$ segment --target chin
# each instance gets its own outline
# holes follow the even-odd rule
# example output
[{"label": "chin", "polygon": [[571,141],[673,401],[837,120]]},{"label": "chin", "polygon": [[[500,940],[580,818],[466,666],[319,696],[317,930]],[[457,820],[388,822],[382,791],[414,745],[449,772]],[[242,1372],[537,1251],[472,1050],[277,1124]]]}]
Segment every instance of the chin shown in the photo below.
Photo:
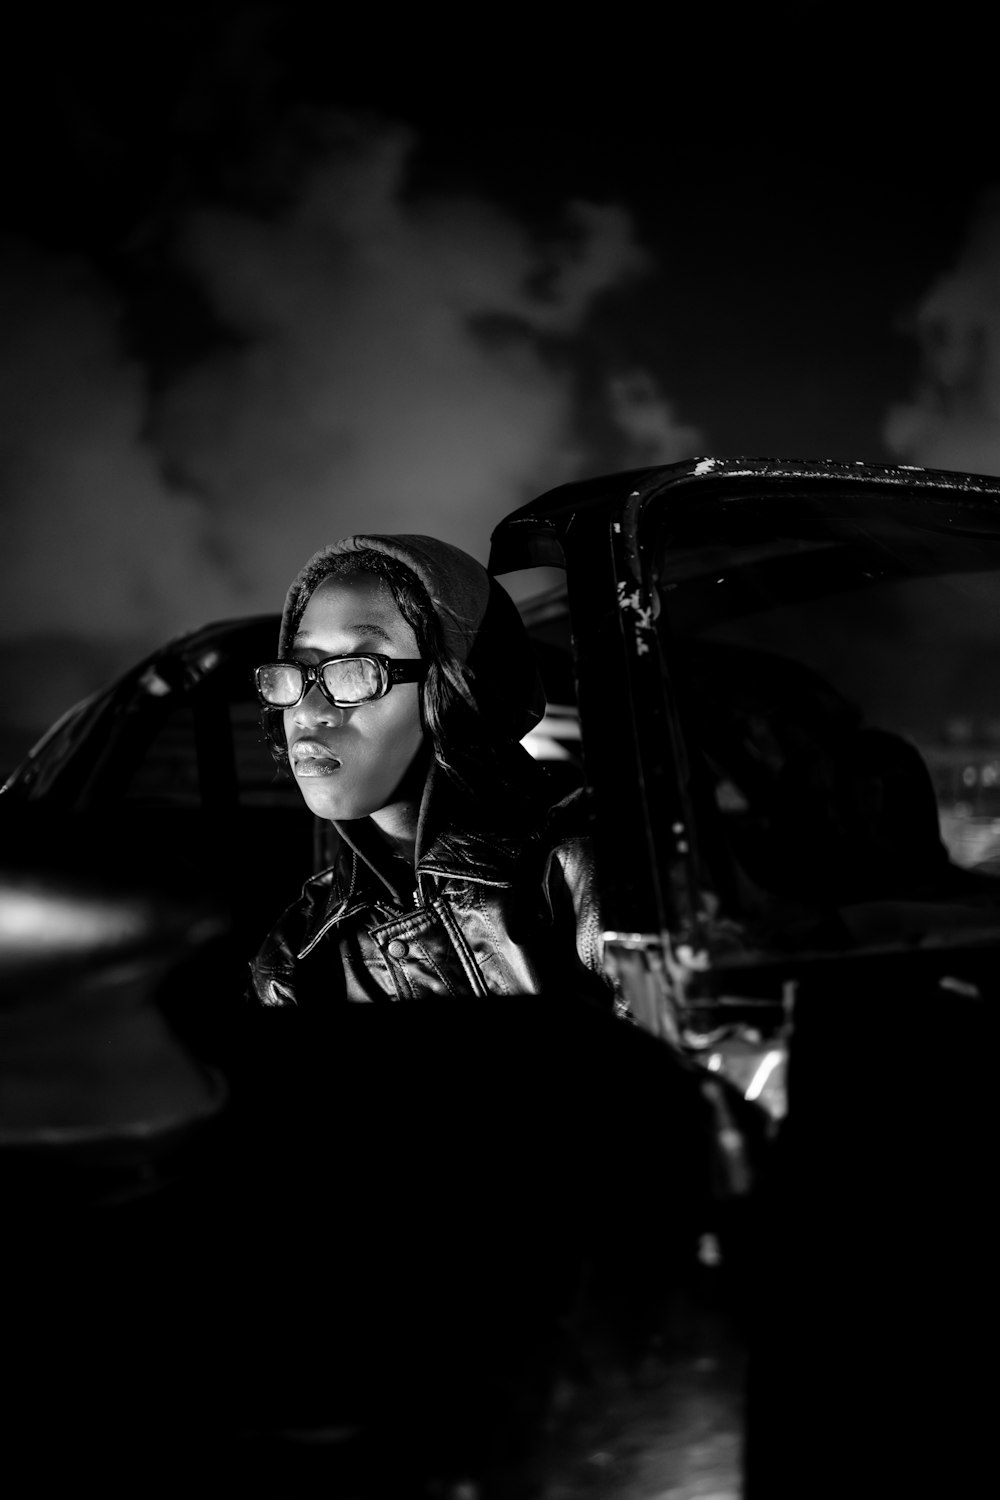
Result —
[{"label": "chin", "polygon": [[345,821],[358,816],[351,808],[350,800],[339,797],[334,797],[313,793],[303,793],[304,800],[307,806],[314,815],[321,818],[338,821]]},{"label": "chin", "polygon": [[377,806],[371,806],[366,802],[360,803],[358,798],[343,790],[336,791],[325,786],[303,785],[300,780],[299,788],[307,807],[315,816],[332,821],[349,821],[364,817],[377,810]]}]

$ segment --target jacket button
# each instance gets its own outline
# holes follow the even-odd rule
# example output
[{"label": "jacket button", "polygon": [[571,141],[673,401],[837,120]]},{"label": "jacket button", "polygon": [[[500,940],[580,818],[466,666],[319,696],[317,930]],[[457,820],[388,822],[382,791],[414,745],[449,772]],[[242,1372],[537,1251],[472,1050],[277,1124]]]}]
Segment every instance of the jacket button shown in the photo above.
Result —
[{"label": "jacket button", "polygon": [[386,950],[389,956],[398,959],[405,957],[408,951],[408,943],[399,939],[394,939],[389,942]]}]

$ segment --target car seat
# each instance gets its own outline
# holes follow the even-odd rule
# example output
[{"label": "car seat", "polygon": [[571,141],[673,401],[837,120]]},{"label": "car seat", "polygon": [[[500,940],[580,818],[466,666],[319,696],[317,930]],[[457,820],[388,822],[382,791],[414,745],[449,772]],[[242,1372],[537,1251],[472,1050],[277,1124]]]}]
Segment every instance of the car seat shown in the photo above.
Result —
[{"label": "car seat", "polygon": [[962,874],[952,866],[940,835],[936,797],[930,774],[917,748],[897,733],[865,724],[860,708],[802,663],[763,652],[713,643],[695,643],[686,650],[678,678],[682,718],[703,789],[702,803],[709,821],[716,823],[714,847],[724,846],[738,871],[723,873],[721,885],[739,889],[741,876],[772,894],[810,905],[841,905],[872,900],[937,895]]}]

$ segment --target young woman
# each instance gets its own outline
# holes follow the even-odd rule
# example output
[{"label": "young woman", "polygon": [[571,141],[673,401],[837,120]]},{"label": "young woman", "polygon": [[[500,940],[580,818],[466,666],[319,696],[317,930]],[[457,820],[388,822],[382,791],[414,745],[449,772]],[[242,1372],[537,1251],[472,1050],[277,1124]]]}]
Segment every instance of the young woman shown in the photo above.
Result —
[{"label": "young woman", "polygon": [[[464,551],[425,536],[354,535],[320,550],[287,592],[275,660],[256,669],[265,731],[312,812],[336,825],[340,852],[280,917],[251,966],[258,1004],[246,1012],[254,1037],[242,1083],[248,1107],[246,1214],[225,1214],[235,1265],[250,1245],[257,1281],[235,1300],[245,1406],[264,1402],[263,1421],[295,1431],[349,1419],[388,1435],[370,1449],[400,1454],[428,1474],[481,1474],[526,1442],[544,1417],[592,1263],[597,1287],[633,1279],[638,1247],[655,1247],[656,1271],[640,1283],[660,1287],[665,1246],[688,1232],[690,1200],[702,1204],[704,1108],[695,1071],[639,1028],[616,1021],[614,987],[605,973],[593,868],[578,793],[551,807],[549,777],[519,743],[545,707],[533,650],[511,597]],[[670,1194],[648,1191],[662,1171],[662,1142],[684,1138]],[[427,1495],[391,1480],[377,1494]]]},{"label": "young woman", "polygon": [[251,967],[256,994],[265,1006],[325,1007],[338,1000],[373,1002],[420,997],[578,991],[611,1006],[612,986],[603,971],[592,863],[575,796],[550,810],[548,778],[519,742],[544,711],[544,697],[528,638],[512,600],[476,560],[450,544],[422,536],[357,535],[315,553],[289,588],[275,660],[256,669],[262,717],[278,761],[289,769],[310,811],[333,822],[341,838],[335,865],[312,878],[273,928]]}]

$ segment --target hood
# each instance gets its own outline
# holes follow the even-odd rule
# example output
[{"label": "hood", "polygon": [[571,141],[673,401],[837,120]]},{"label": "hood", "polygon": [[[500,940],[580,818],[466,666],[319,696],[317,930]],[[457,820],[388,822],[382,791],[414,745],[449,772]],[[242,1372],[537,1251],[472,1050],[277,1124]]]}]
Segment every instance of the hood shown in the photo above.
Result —
[{"label": "hood", "polygon": [[491,582],[485,568],[469,555],[453,545],[423,535],[354,535],[325,546],[308,561],[293,582],[286,597],[279,638],[279,654],[283,657],[294,635],[299,620],[312,593],[331,569],[336,558],[346,553],[367,550],[380,552],[403,564],[420,579],[442,624],[449,649],[460,661],[466,661],[487,607]]},{"label": "hood", "polygon": [[368,549],[382,553],[404,565],[420,580],[442,625],[446,644],[453,656],[472,670],[475,695],[482,710],[505,738],[518,741],[543,717],[545,698],[532,645],[513,600],[476,559],[454,545],[423,535],[379,535],[357,534],[323,547],[305,564],[287,592],[279,635],[279,657],[285,657],[309,598],[342,554]]}]

